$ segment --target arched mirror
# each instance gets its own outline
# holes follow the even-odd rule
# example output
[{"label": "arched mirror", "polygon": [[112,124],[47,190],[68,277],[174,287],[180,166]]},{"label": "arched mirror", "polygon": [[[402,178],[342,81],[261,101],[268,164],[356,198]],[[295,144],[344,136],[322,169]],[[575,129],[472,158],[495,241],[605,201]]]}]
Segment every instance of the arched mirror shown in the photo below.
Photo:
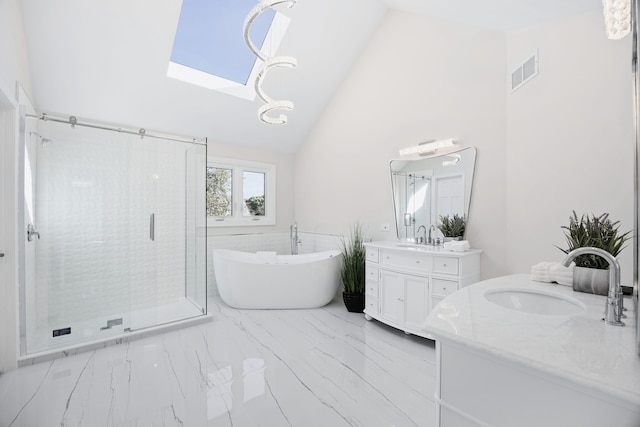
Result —
[{"label": "arched mirror", "polygon": [[464,215],[468,224],[470,202],[476,154],[476,149],[471,146],[454,151],[449,151],[445,154],[413,159],[403,159],[391,160],[390,165],[397,237],[401,240],[412,240],[416,238],[419,226],[424,226],[428,231],[431,225],[437,225],[440,217],[453,214]]}]

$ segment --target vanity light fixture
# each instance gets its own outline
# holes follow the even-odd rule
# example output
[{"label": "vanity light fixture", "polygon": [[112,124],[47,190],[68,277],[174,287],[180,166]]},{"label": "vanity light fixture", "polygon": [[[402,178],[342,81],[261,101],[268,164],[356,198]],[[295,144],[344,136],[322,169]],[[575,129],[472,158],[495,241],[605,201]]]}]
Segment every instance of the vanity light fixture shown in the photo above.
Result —
[{"label": "vanity light fixture", "polygon": [[292,101],[282,100],[274,100],[265,93],[262,88],[262,83],[268,70],[275,67],[284,68],[293,68],[297,66],[297,61],[295,58],[288,56],[269,57],[250,40],[249,33],[251,25],[259,15],[267,9],[283,4],[290,8],[296,5],[297,0],[260,0],[258,4],[252,8],[245,19],[243,27],[243,33],[245,42],[249,48],[262,62],[257,75],[254,86],[257,95],[265,104],[258,109],[258,116],[261,121],[267,124],[286,124],[288,117],[284,114],[274,117],[267,114],[274,110],[292,111],[294,107]]},{"label": "vanity light fixture", "polygon": [[449,160],[445,160],[441,163],[443,167],[452,166],[456,165],[461,159],[461,155],[457,153],[453,153],[446,156],[452,158]]},{"label": "vanity light fixture", "polygon": [[403,157],[412,156],[416,155],[421,156],[433,153],[440,149],[451,147],[455,145],[455,139],[444,139],[442,140],[438,140],[428,141],[409,147],[404,148],[399,150],[399,154]]},{"label": "vanity light fixture", "polygon": [[603,0],[604,15],[606,32],[609,39],[621,39],[631,32],[631,0]]}]

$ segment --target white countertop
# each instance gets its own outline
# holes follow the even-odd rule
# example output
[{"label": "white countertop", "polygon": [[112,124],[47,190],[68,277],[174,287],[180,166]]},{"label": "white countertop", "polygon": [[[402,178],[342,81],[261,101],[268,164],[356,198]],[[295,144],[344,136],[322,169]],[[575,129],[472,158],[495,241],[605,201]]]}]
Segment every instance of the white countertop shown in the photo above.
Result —
[{"label": "white countertop", "polygon": [[[574,292],[570,287],[549,283],[531,281],[527,273],[496,278],[480,282],[464,288],[449,296],[433,309],[422,328],[439,340],[456,342],[566,379],[579,385],[595,389],[626,401],[634,405],[640,405],[640,358],[637,353],[635,305],[630,297],[625,299],[626,315],[624,327],[610,326],[601,321],[606,301],[605,296]],[[550,315],[530,314],[502,307],[487,300],[484,296],[485,291],[502,288],[530,290],[554,293],[578,300],[586,306],[586,311],[576,315]]]},{"label": "white countertop", "polygon": [[382,249],[388,249],[401,250],[409,252],[419,252],[440,254],[452,256],[462,256],[477,253],[481,253],[482,251],[478,249],[470,249],[466,251],[455,251],[445,250],[442,245],[435,246],[433,245],[417,244],[408,242],[392,241],[376,241],[363,244],[369,247],[374,247]]}]

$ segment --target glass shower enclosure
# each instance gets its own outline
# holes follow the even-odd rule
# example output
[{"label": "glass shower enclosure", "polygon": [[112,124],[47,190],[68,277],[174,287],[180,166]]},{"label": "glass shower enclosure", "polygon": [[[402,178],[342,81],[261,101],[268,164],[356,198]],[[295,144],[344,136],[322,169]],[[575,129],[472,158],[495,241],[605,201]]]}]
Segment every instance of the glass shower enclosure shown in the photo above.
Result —
[{"label": "glass shower enclosure", "polygon": [[432,224],[431,217],[431,171],[404,172],[392,170],[392,186],[394,197],[395,211],[397,216],[396,221],[398,238],[402,240],[411,239],[417,236],[417,230],[421,225],[427,228]]},{"label": "glass shower enclosure", "polygon": [[25,118],[22,135],[24,143],[20,158],[24,203],[20,216],[24,238],[22,244],[20,303],[21,352],[23,356],[125,336],[129,333],[202,316],[207,314],[205,185],[206,181],[206,141],[128,130],[90,123],[79,123],[75,117],[61,119],[43,116]]}]

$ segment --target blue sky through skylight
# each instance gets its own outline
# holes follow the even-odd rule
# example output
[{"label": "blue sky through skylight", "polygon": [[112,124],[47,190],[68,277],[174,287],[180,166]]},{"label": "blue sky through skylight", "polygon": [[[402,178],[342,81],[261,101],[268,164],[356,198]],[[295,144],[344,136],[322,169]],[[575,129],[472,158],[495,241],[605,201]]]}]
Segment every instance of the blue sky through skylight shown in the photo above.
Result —
[{"label": "blue sky through skylight", "polygon": [[[249,11],[257,4],[257,0],[183,0],[182,6],[171,57],[173,62],[242,84],[246,84],[256,59],[243,40],[243,23]],[[274,9],[266,9],[252,24],[250,34],[251,39],[256,46],[262,46],[275,14]]]}]

